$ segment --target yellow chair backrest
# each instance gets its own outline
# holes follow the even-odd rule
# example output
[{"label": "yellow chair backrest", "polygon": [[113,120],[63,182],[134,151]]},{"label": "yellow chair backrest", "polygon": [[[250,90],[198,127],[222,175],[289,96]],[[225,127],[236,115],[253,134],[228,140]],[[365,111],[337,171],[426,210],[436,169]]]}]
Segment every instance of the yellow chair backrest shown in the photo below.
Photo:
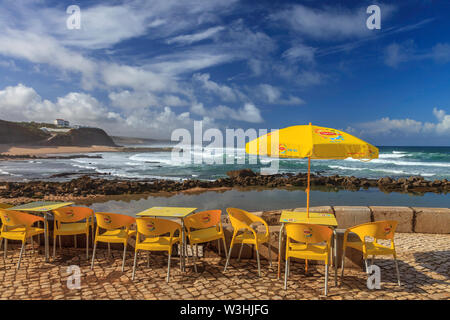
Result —
[{"label": "yellow chair backrest", "polygon": [[227,212],[229,216],[231,224],[232,224],[233,228],[237,230],[242,229],[248,229],[252,223],[257,222],[264,224],[267,228],[267,223],[261,218],[244,210],[235,208],[227,208]]},{"label": "yellow chair backrest", "polygon": [[91,209],[86,207],[66,207],[54,210],[53,209],[53,213],[55,220],[56,220],[63,223],[68,223],[75,222],[91,217],[94,213],[95,212]]},{"label": "yellow chair backrest", "polygon": [[136,222],[136,218],[126,215],[114,213],[108,213],[98,212],[96,213],[95,213],[97,224],[100,228],[108,230],[118,229],[124,227],[128,227],[132,224]]},{"label": "yellow chair backrest", "polygon": [[170,220],[158,218],[144,217],[146,218],[137,218],[136,220],[137,228],[137,232],[142,235],[151,237],[155,237],[169,233],[171,237],[177,229],[181,234],[181,225],[178,223]]},{"label": "yellow chair backrest", "polygon": [[0,209],[0,212],[1,220],[4,226],[8,226],[12,227],[17,226],[24,226],[29,227],[38,221],[43,221],[45,220],[41,217],[36,216],[31,214],[15,211],[6,210]]},{"label": "yellow chair backrest", "polygon": [[318,243],[325,242],[329,243],[331,239],[332,234],[332,230],[325,226],[309,224],[303,224],[291,223],[286,225],[286,232],[288,240],[292,239],[298,242],[305,243]]},{"label": "yellow chair backrest", "polygon": [[221,219],[221,215],[222,211],[220,210],[208,210],[210,211],[205,211],[199,212],[189,216],[185,219],[185,224],[188,229],[192,228],[195,229],[200,229],[209,228],[215,226],[216,226],[220,223]]},{"label": "yellow chair backrest", "polygon": [[365,237],[372,237],[375,239],[379,239],[392,240],[394,237],[394,235],[398,222],[393,220],[388,220],[384,221],[379,221],[367,223],[355,226],[348,229],[350,231],[357,234],[362,241],[364,241]]}]

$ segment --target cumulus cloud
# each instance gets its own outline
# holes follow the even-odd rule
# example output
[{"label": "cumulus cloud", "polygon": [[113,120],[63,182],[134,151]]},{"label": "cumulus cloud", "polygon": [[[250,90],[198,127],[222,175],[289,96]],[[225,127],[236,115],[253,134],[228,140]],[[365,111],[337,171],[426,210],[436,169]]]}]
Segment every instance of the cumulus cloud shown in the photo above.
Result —
[{"label": "cumulus cloud", "polygon": [[60,97],[54,102],[44,99],[33,89],[22,84],[15,86],[7,86],[4,90],[0,90],[0,114],[1,118],[6,120],[21,121],[25,120],[32,121],[41,121],[46,122],[51,121],[55,118],[64,118],[69,119],[74,123],[89,125],[96,125],[103,123],[115,122],[121,119],[120,115],[110,111],[95,98],[87,94],[75,92],[68,93],[66,96]]},{"label": "cumulus cloud", "polygon": [[[72,92],[53,101],[44,99],[32,88],[19,83],[17,86],[9,86],[0,91],[0,118],[5,120],[18,121],[52,122],[55,118],[61,118],[69,120],[73,124],[87,125],[105,129],[108,133],[112,134],[167,139],[173,130],[179,128],[192,128],[194,120],[189,112],[176,113],[170,107],[156,108],[143,108],[138,104],[134,109],[127,105],[125,111],[120,113],[113,112],[94,97],[88,94],[76,92]],[[205,127],[217,126],[213,119],[206,116],[202,118]],[[116,98],[121,96],[117,93]]]},{"label": "cumulus cloud", "polygon": [[375,121],[362,123],[353,127],[348,128],[349,132],[354,132],[364,136],[375,137],[379,136],[395,138],[396,137],[413,137],[417,138],[444,137],[450,135],[450,116],[445,110],[434,108],[433,110],[433,114],[436,118],[437,122],[424,122],[417,120],[407,118],[405,119],[393,119],[386,117]]}]

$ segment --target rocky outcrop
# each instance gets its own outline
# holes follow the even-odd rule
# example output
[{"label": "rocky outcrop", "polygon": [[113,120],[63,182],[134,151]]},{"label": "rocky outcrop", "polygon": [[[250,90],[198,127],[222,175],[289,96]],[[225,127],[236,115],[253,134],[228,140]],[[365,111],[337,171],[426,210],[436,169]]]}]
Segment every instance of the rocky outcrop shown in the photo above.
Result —
[{"label": "rocky outcrop", "polygon": [[[160,192],[177,192],[195,188],[244,187],[260,186],[268,188],[299,187],[306,187],[307,177],[304,173],[284,175],[280,174],[274,175],[260,175],[255,173],[251,174],[246,169],[245,174],[233,174],[228,178],[221,178],[214,181],[192,180],[179,181],[165,180],[148,180],[144,181],[108,179],[104,178],[93,178],[89,176],[85,176],[66,182],[50,182],[46,181],[24,182],[6,182],[0,183],[0,197],[7,198],[27,197],[32,198],[41,198],[52,195],[66,195],[76,197],[92,195],[107,195],[140,194]],[[450,184],[447,180],[427,181],[420,177],[402,178],[397,180],[389,179],[370,179],[350,177],[311,175],[311,184],[314,188],[327,190],[332,189],[358,190],[362,188],[376,187],[385,192],[412,192],[423,193],[427,192],[446,193],[450,191]]]},{"label": "rocky outcrop", "polygon": [[50,137],[50,135],[41,130],[31,126],[26,126],[21,123],[12,122],[8,121],[0,120],[0,144],[28,144],[37,143],[41,141]]},{"label": "rocky outcrop", "polygon": [[117,146],[114,142],[111,137],[108,136],[104,130],[97,128],[81,128],[77,129],[72,129],[66,133],[60,134],[55,135],[49,139],[40,143],[40,145],[49,146],[90,146],[94,145],[105,146],[110,146],[114,147]]}]

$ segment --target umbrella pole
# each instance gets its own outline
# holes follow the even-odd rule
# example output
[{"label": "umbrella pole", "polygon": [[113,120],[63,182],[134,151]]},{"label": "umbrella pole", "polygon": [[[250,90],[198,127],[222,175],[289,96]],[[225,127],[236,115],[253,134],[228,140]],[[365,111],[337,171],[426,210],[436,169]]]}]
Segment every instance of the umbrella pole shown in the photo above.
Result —
[{"label": "umbrella pole", "polygon": [[307,185],[307,216],[309,219],[309,212],[310,194],[310,171],[311,159],[312,158],[308,157],[308,168]]}]

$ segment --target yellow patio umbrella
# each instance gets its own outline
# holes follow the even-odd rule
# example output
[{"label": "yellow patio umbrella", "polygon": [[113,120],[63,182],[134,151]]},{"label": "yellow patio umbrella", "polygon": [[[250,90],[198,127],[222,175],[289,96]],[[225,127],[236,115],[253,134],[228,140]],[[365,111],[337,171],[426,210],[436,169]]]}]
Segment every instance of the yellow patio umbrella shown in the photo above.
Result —
[{"label": "yellow patio umbrella", "polygon": [[351,158],[365,160],[370,160],[378,157],[380,151],[376,147],[360,139],[342,131],[330,128],[315,126],[310,123],[309,125],[302,125],[292,126],[269,133],[247,143],[246,148],[246,153],[257,155],[264,155],[281,158],[308,158],[307,202],[307,215],[309,218],[310,178],[310,167],[311,159],[342,159]]}]

